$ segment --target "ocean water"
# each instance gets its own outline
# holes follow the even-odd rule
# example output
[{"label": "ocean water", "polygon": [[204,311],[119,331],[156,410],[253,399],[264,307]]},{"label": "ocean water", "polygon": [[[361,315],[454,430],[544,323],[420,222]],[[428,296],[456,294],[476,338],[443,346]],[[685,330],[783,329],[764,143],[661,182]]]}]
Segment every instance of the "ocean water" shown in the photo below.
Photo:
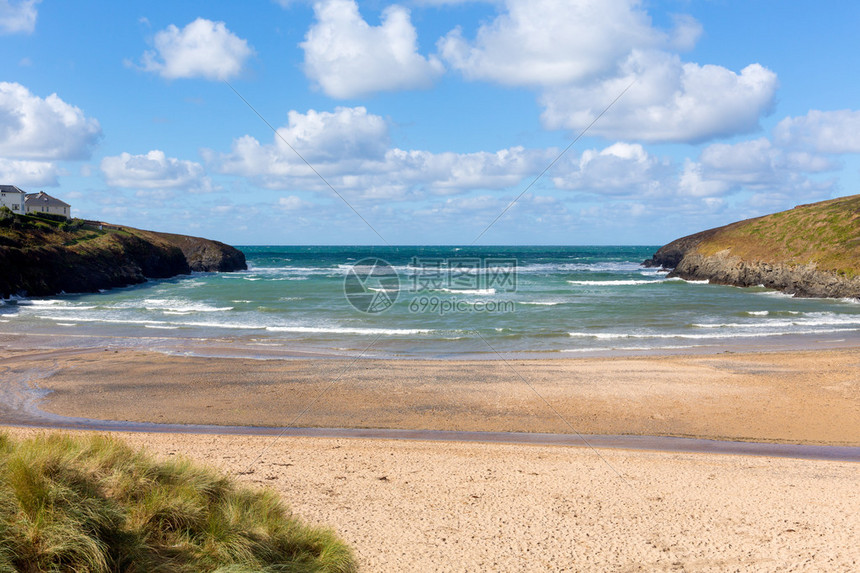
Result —
[{"label": "ocean water", "polygon": [[201,273],[98,293],[5,301],[0,307],[0,334],[25,335],[57,346],[79,344],[106,344],[182,353],[241,355],[257,357],[314,355],[428,358],[451,357],[564,357],[606,354],[677,353],[751,349],[814,348],[860,341],[860,304],[848,300],[797,299],[759,287],[746,289],[666,278],[665,274],[639,265],[657,249],[653,246],[525,247],[309,247],[243,246],[250,270],[234,273]]}]

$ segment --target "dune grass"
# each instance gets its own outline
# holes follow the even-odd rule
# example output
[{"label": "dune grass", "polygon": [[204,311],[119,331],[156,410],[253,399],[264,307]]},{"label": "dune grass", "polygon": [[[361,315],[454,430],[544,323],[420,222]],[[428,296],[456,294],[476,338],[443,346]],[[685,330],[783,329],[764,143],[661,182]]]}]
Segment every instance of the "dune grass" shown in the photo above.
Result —
[{"label": "dune grass", "polygon": [[17,441],[0,433],[0,572],[217,572],[221,573],[272,572],[347,572],[356,570],[351,552],[332,532],[306,526],[290,513],[273,492],[240,488],[227,477],[182,459],[162,463],[114,438],[103,436],[78,437],[50,434]]}]

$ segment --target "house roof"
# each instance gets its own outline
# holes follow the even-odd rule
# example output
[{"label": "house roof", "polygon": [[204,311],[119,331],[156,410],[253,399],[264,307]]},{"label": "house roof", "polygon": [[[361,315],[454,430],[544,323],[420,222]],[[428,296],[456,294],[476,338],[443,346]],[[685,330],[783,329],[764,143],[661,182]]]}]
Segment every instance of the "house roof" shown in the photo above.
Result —
[{"label": "house roof", "polygon": [[41,191],[39,193],[31,194],[27,194],[25,198],[25,205],[30,206],[40,205],[58,207],[70,207],[70,205]]},{"label": "house roof", "polygon": [[23,190],[13,185],[0,185],[0,192],[7,193],[12,193],[27,194]]}]

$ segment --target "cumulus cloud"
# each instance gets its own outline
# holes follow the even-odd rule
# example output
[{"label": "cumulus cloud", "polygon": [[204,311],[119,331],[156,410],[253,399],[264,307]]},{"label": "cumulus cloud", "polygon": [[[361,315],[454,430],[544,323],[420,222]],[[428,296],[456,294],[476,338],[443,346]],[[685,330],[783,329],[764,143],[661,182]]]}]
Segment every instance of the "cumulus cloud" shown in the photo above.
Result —
[{"label": "cumulus cloud", "polygon": [[507,85],[524,86],[559,86],[581,81],[611,72],[618,61],[622,59],[635,47],[656,46],[665,38],[651,27],[648,15],[630,0],[585,0],[577,2],[566,0],[506,0],[506,11],[491,22],[481,26],[474,41],[465,39],[460,29],[456,29],[440,40],[438,47],[441,54],[450,65],[471,79],[488,80]]},{"label": "cumulus cloud", "polygon": [[345,157],[368,159],[379,158],[384,154],[388,144],[388,126],[382,117],[368,113],[365,107],[337,107],[334,112],[318,112],[310,109],[305,115],[292,110],[288,114],[288,126],[278,130],[279,137],[276,141],[283,146],[282,138],[288,142],[309,161],[330,161]]},{"label": "cumulus cloud", "polygon": [[720,66],[683,63],[679,56],[657,51],[643,52],[637,50],[630,54],[622,66],[620,74],[609,79],[591,83],[547,90],[540,99],[545,108],[542,118],[544,125],[552,129],[565,128],[579,131],[590,124],[600,112],[632,83],[633,87],[588,132],[606,137],[652,142],[700,142],[719,137],[752,132],[759,129],[759,117],[771,111],[778,82],[775,73],[757,64],[748,65],[739,74]]},{"label": "cumulus cloud", "polygon": [[758,64],[750,64],[738,73],[720,66],[684,62],[676,52],[693,48],[703,29],[691,16],[676,16],[673,30],[656,29],[638,0],[504,0],[502,13],[478,29],[475,40],[467,40],[458,28],[439,41],[439,51],[448,64],[469,79],[489,81],[505,85],[539,88],[543,125],[550,129],[582,130],[632,83],[632,87],[589,132],[612,139],[652,142],[698,142],[759,130],[759,118],[771,111],[777,86],[776,74]]},{"label": "cumulus cloud", "polygon": [[690,197],[709,197],[714,198],[743,191],[752,193],[749,204],[754,207],[767,197],[767,204],[782,208],[801,197],[806,200],[816,197],[822,198],[834,189],[834,179],[815,176],[839,168],[838,164],[823,156],[806,152],[787,150],[762,137],[733,144],[713,144],[703,149],[697,161],[686,159],[678,181],[678,191],[680,195]]},{"label": "cumulus cloud", "polygon": [[166,79],[188,78],[202,78],[212,80],[225,80],[235,76],[241,72],[245,62],[254,52],[246,40],[240,38],[228,30],[224,22],[215,22],[202,18],[198,18],[180,30],[173,24],[156,34],[154,38],[155,51],[145,51],[142,57],[142,66],[144,70],[158,73]]},{"label": "cumulus cloud", "polygon": [[705,176],[703,166],[689,159],[686,159],[678,181],[678,189],[681,195],[692,197],[714,197],[722,195],[730,191],[735,187],[732,183],[718,179],[712,179]]},{"label": "cumulus cloud", "polygon": [[806,173],[819,173],[835,169],[838,165],[824,157],[802,152],[790,152],[775,146],[766,137],[732,144],[713,144],[704,149],[699,158],[699,162],[708,177],[743,186],[749,189],[771,189],[796,185]]},{"label": "cumulus cloud", "polygon": [[[499,189],[516,185],[525,177],[538,173],[553,159],[554,150],[529,150],[517,147],[491,152],[459,153],[434,153],[422,150],[405,150],[388,146],[388,127],[383,118],[369,113],[364,107],[338,108],[333,112],[310,111],[306,114],[289,113],[289,125],[278,130],[279,134],[306,159],[338,190],[357,193],[368,199],[404,199],[419,193],[450,195],[474,189]],[[204,152],[204,156],[221,173],[249,177],[259,185],[273,189],[301,188],[320,190],[328,189],[303,161],[277,137],[270,143],[264,144],[249,135],[234,140],[230,153]]]},{"label": "cumulus cloud", "polygon": [[22,186],[57,186],[58,169],[53,163],[49,162],[4,159],[0,156],[0,181],[9,182],[13,182],[17,185]]},{"label": "cumulus cloud", "polygon": [[34,31],[37,18],[37,6],[42,0],[0,0],[0,34],[26,33],[28,34]]},{"label": "cumulus cloud", "polygon": [[774,130],[774,137],[776,142],[787,147],[809,149],[822,153],[840,154],[845,153],[860,153],[860,111],[844,110],[828,111],[810,110],[806,116],[784,118]]},{"label": "cumulus cloud", "polygon": [[102,159],[101,168],[107,183],[112,186],[142,190],[157,190],[182,189],[192,192],[207,192],[212,190],[212,185],[202,165],[195,162],[168,157],[161,150],[153,150],[144,155],[132,155],[125,152],[118,156],[109,156]]},{"label": "cumulus cloud", "polygon": [[55,160],[85,159],[90,156],[92,148],[102,135],[101,127],[96,119],[86,117],[81,109],[65,102],[55,93],[43,99],[33,94],[25,87],[16,83],[0,82],[0,156],[17,159],[50,161]]},{"label": "cumulus cloud", "polygon": [[314,5],[316,21],[307,33],[305,41],[300,44],[305,53],[304,70],[308,77],[318,84],[325,93],[331,97],[345,99],[377,92],[428,88],[445,70],[436,56],[424,57],[417,52],[417,33],[411,22],[409,10],[395,4],[384,9],[380,26],[371,26],[361,17],[355,0],[321,0]]},{"label": "cumulus cloud", "polygon": [[666,192],[667,182],[674,174],[674,168],[668,160],[658,158],[648,153],[641,145],[618,142],[601,150],[585,150],[576,162],[563,168],[563,172],[553,177],[556,188],[584,191],[608,195],[622,195],[642,197]]}]

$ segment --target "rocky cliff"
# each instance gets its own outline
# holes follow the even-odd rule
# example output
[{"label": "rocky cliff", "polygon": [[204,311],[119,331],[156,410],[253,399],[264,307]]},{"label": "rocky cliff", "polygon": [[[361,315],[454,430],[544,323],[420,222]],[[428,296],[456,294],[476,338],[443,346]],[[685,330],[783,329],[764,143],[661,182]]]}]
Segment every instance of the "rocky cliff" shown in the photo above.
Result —
[{"label": "rocky cliff", "polygon": [[229,245],[201,238],[153,232],[92,222],[77,221],[66,223],[33,217],[14,216],[0,213],[0,298],[12,295],[48,296],[64,292],[88,292],[140,283],[150,279],[166,278],[196,271],[232,271],[246,268],[244,254]]},{"label": "rocky cliff", "polygon": [[740,286],[761,285],[797,296],[810,297],[860,298],[860,194],[823,202],[799,206],[787,211],[731,224],[678,239],[659,249],[652,258],[643,263],[647,266],[659,266],[673,270],[669,275],[691,280],[708,280],[713,283]]}]

